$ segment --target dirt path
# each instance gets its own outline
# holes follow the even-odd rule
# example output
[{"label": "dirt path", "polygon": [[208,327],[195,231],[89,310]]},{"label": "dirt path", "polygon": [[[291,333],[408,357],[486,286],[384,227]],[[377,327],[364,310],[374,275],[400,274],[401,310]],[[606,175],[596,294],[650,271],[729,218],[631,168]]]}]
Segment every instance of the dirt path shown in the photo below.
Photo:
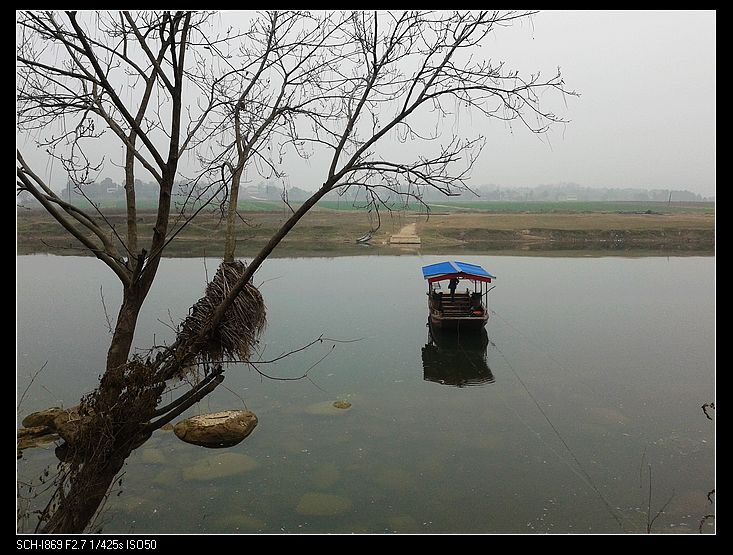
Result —
[{"label": "dirt path", "polygon": [[421,240],[417,234],[416,223],[413,223],[403,226],[398,234],[393,234],[390,238],[390,244],[404,244],[411,245],[420,244]]},{"label": "dirt path", "polygon": [[402,227],[398,233],[395,235],[404,236],[416,236],[417,234],[416,227],[416,223],[412,223],[406,225]]}]

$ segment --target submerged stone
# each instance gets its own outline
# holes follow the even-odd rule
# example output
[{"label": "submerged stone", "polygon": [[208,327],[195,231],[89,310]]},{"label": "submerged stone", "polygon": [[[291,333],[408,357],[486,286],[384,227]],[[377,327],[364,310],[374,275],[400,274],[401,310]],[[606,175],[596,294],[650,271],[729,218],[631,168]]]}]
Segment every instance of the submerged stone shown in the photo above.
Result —
[{"label": "submerged stone", "polygon": [[225,452],[213,456],[207,457],[192,466],[183,469],[182,475],[184,480],[189,481],[203,481],[227,477],[245,473],[252,470],[258,466],[257,461],[251,457],[238,453]]},{"label": "submerged stone", "polygon": [[[330,401],[323,401],[306,406],[304,410],[306,414],[329,416],[338,415],[346,413],[351,406],[350,403],[343,401],[338,401],[334,402]],[[340,405],[337,407],[337,403]]]},{"label": "submerged stone", "polygon": [[375,483],[383,488],[394,491],[405,491],[415,485],[415,478],[407,471],[403,469],[391,467],[379,469],[378,473],[371,473],[371,478]]},{"label": "submerged stone", "polygon": [[152,448],[147,448],[142,450],[141,457],[141,462],[148,464],[165,464],[166,462],[165,457],[163,453],[160,449]]},{"label": "submerged stone", "polygon": [[258,517],[242,513],[227,515],[215,521],[215,526],[226,532],[255,532],[261,530],[266,526],[266,522]]},{"label": "submerged stone", "polygon": [[334,516],[348,512],[352,508],[352,503],[349,499],[335,495],[317,492],[309,492],[302,496],[295,510],[300,514],[307,516]]},{"label": "submerged stone", "polygon": [[287,437],[279,442],[279,446],[284,450],[289,453],[301,453],[307,450],[308,445],[302,438],[296,437]]},{"label": "submerged stone", "polygon": [[412,533],[420,531],[420,526],[416,519],[409,515],[396,515],[388,517],[388,523],[391,530],[398,533]]},{"label": "submerged stone", "polygon": [[231,410],[191,417],[176,424],[174,428],[174,432],[178,438],[185,442],[206,447],[228,447],[238,444],[252,432],[256,426],[258,421],[256,415],[249,411],[239,411]]},{"label": "submerged stone", "polygon": [[329,462],[317,467],[309,474],[313,485],[319,488],[329,488],[341,479],[341,473],[337,465],[332,462]]},{"label": "submerged stone", "polygon": [[152,480],[153,484],[165,486],[176,486],[180,483],[181,474],[180,469],[173,467],[164,467]]}]

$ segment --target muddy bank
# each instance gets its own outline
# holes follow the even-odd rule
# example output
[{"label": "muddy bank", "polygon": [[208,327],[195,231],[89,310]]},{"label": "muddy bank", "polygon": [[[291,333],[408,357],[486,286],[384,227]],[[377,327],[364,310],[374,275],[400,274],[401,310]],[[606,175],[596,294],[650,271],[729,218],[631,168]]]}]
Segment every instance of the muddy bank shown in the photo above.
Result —
[{"label": "muddy bank", "polygon": [[[713,254],[715,247],[715,214],[684,213],[660,214],[580,213],[576,214],[534,213],[460,213],[425,216],[394,213],[383,217],[380,228],[374,232],[368,246],[355,241],[375,225],[366,213],[318,209],[307,215],[274,252],[274,256],[352,256],[364,254],[396,254],[413,250],[427,253],[511,251],[530,252],[582,251],[642,251],[662,254],[681,253]],[[78,255],[84,253],[73,239],[45,212],[24,210],[17,213],[17,254],[45,253]],[[223,255],[224,233],[218,214],[202,214],[186,227],[168,247],[166,255],[177,257],[219,257]],[[238,236],[238,251],[242,257],[254,255],[286,218],[287,214],[268,212],[243,213],[248,223]],[[390,245],[390,237],[405,226],[413,224],[421,240],[421,245]],[[139,213],[140,236],[152,234],[153,213]],[[119,234],[124,232],[124,213],[106,215]]]}]

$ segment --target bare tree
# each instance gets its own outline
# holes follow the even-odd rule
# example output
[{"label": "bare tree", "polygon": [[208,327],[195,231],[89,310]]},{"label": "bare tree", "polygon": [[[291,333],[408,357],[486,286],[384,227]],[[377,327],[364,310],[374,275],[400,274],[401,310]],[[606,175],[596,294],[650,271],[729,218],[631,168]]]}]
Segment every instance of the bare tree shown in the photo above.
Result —
[{"label": "bare tree", "polygon": [[[525,77],[479,55],[479,48],[489,34],[534,12],[474,12],[340,13],[316,17],[298,12],[258,14],[248,32],[218,39],[208,26],[208,15],[187,12],[66,14],[24,12],[19,16],[18,73],[18,122],[21,129],[36,132],[39,143],[62,162],[81,192],[99,165],[86,154],[84,146],[110,131],[125,148],[126,234],[119,235],[101,210],[91,214],[58,197],[17,151],[18,189],[29,192],[70,234],[114,271],[122,283],[123,297],[99,389],[88,399],[82,420],[85,439],[45,513],[44,531],[82,531],[129,453],[155,429],[213,390],[223,379],[222,362],[248,359],[251,345],[264,324],[264,304],[251,282],[254,272],[309,210],[329,192],[361,188],[376,210],[393,196],[421,200],[426,187],[450,194],[467,187],[470,170],[483,145],[483,137],[465,136],[452,124],[458,111],[469,111],[493,121],[515,122],[540,135],[562,119],[540,106],[540,93],[547,90],[569,95],[559,71],[544,79],[538,74]],[[153,282],[164,249],[179,229],[171,232],[171,197],[182,154],[194,148],[212,200],[220,190],[228,191],[226,256],[204,298],[195,304],[172,345],[156,349],[146,357],[130,356],[138,315]],[[287,171],[282,159],[291,154],[327,160],[318,190],[298,207],[247,266],[235,262],[235,223],[239,185],[246,170],[282,177]],[[138,167],[151,174],[160,187],[153,236],[145,248],[137,230],[134,176]],[[202,363],[209,373],[193,390],[166,406],[157,407],[166,383]],[[129,78],[134,89],[126,100],[121,92]],[[405,157],[412,145],[420,145],[420,155]],[[197,93],[186,97],[184,86]]]},{"label": "bare tree", "polygon": [[[17,152],[17,189],[30,193],[70,234],[114,272],[121,282],[123,295],[107,357],[106,366],[97,391],[82,404],[81,419],[85,426],[70,466],[62,473],[59,488],[46,509],[44,531],[81,531],[91,518],[130,451],[151,431],[147,427],[166,384],[145,361],[130,355],[139,313],[156,275],[163,252],[169,241],[172,194],[180,159],[204,130],[203,125],[216,104],[213,95],[185,95],[186,87],[196,83],[211,56],[206,49],[219,42],[208,25],[211,14],[187,12],[103,12],[87,13],[21,12],[18,16],[17,72],[17,120],[19,129],[34,134],[37,145],[62,163],[80,194],[105,161],[92,158],[89,147],[111,133],[123,147],[126,200],[126,233],[120,234],[99,208],[92,212],[59,197]],[[159,186],[155,223],[151,237],[146,242],[138,233],[134,175],[139,169],[150,174]],[[169,410],[173,413],[197,400],[221,381],[220,372],[212,372],[212,377]]]},{"label": "bare tree", "polygon": [[[194,115],[190,106],[184,106],[184,89],[192,44],[199,39],[208,15],[189,12],[157,13],[102,12],[80,16],[75,11],[60,15],[49,12],[24,12],[19,15],[20,40],[18,47],[18,125],[20,129],[37,132],[37,143],[60,160],[80,191],[103,161],[91,159],[87,148],[107,132],[114,134],[124,147],[127,230],[124,238],[107,222],[103,212],[90,213],[59,197],[27,164],[18,150],[18,189],[28,191],[71,234],[114,272],[122,283],[123,297],[109,350],[102,386],[111,403],[124,386],[121,375],[130,353],[139,312],[154,280],[168,235],[172,192],[180,159],[212,106],[211,102]],[[148,172],[159,185],[156,220],[149,243],[144,246],[138,234],[134,176],[138,166]]]},{"label": "bare tree", "polygon": [[237,51],[219,58],[223,67],[207,86],[219,100],[207,127],[210,132],[199,146],[197,155],[206,175],[216,176],[221,173],[228,187],[228,200],[226,210],[226,241],[224,251],[224,263],[234,262],[237,207],[240,183],[247,168],[266,178],[281,178],[286,175],[271,146],[292,127],[294,120],[303,108],[330,93],[325,86],[325,73],[336,70],[340,57],[336,53],[345,46],[343,28],[348,21],[344,14],[330,12],[317,16],[304,12],[262,12],[254,19]]},{"label": "bare tree", "polygon": [[[351,13],[342,47],[329,52],[339,63],[332,64],[319,89],[330,91],[301,104],[295,118],[289,119],[278,149],[281,153],[291,147],[305,157],[317,152],[329,152],[330,162],[324,173],[324,181],[312,196],[299,206],[255,257],[201,332],[203,337],[217,326],[226,309],[262,263],[304,215],[328,193],[353,187],[363,188],[375,207],[385,203],[384,195],[399,195],[420,200],[425,188],[434,188],[448,195],[467,188],[467,178],[484,142],[482,137],[462,137],[455,133],[441,133],[441,123],[455,116],[457,110],[472,111],[488,119],[519,123],[532,133],[543,134],[554,124],[566,121],[540,105],[540,93],[549,90],[564,95],[577,96],[576,92],[566,89],[560,70],[544,79],[539,72],[526,77],[505,68],[505,63],[479,57],[476,50],[493,31],[532,16],[534,12],[480,12],[429,12],[373,13],[357,12]],[[440,143],[432,155],[426,154],[411,160],[400,159],[398,148],[378,148],[391,139],[399,142]],[[429,124],[416,122],[425,117],[433,119]],[[183,353],[189,348],[197,349],[193,346],[179,345]]]}]

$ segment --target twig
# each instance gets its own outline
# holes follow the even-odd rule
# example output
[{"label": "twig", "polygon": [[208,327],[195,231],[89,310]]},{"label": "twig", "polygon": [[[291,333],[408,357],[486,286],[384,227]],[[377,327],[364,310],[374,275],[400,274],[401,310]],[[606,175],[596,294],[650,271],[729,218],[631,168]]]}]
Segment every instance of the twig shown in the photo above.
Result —
[{"label": "twig", "polygon": [[714,489],[707,493],[707,498],[708,500],[712,505],[713,501],[712,496],[715,495],[715,489]]},{"label": "twig", "polygon": [[225,389],[238,398],[242,403],[245,409],[245,410],[249,410],[247,406],[246,402],[242,396],[241,396],[236,392],[230,388],[226,387],[228,386],[223,386],[224,390]]},{"label": "twig", "polygon": [[24,390],[17,405],[17,413],[19,413],[21,405],[29,389],[33,383],[36,378],[40,373],[47,365],[49,361],[46,361],[31,377],[30,381]]},{"label": "twig", "polygon": [[[699,533],[703,534],[703,527],[709,519],[715,519],[715,514],[706,514],[701,518],[699,525]],[[715,493],[715,489],[714,489],[707,493],[707,498],[710,504],[714,503],[712,497]]]},{"label": "twig", "polygon": [[712,420],[712,418],[708,412],[707,409],[709,408],[713,410],[715,410],[715,404],[713,403],[706,403],[701,406],[701,408],[705,415],[709,420]]},{"label": "twig", "polygon": [[643,465],[645,461],[646,451],[646,446],[645,444],[641,459],[639,470],[639,488],[641,489],[643,486]]},{"label": "twig", "polygon": [[266,378],[278,381],[295,381],[303,379],[308,377],[308,373],[316,366],[321,363],[324,359],[332,353],[336,345],[332,345],[330,350],[322,357],[315,363],[308,368],[301,376],[293,377],[278,377],[269,375],[260,370],[255,363],[250,362],[249,364],[254,368],[257,373]]},{"label": "twig", "polygon": [[651,524],[650,520],[651,514],[652,490],[652,468],[651,464],[648,465],[649,475],[648,501],[647,516],[647,533],[650,533],[651,529]]},{"label": "twig", "polygon": [[214,379],[223,372],[223,368],[220,365],[217,369],[203,379],[202,381],[180,397],[168,404],[155,410],[152,417],[163,415],[186,401],[205,387]]},{"label": "twig", "polygon": [[112,335],[113,333],[111,321],[107,310],[103,293],[103,288],[101,284],[100,286],[100,295],[104,313],[108,329],[109,334]]},{"label": "twig", "polygon": [[217,374],[214,380],[210,381],[206,386],[196,391],[196,393],[188,398],[175,409],[158,419],[147,424],[143,428],[143,433],[151,433],[160,428],[184,412],[194,404],[207,395],[212,391],[223,381],[224,377],[222,374]]},{"label": "twig", "polygon": [[654,523],[660,515],[664,513],[664,511],[672,500],[675,494],[674,490],[667,501],[663,505],[653,518],[651,518],[652,490],[652,465],[648,464],[649,478],[648,506],[647,511],[647,533],[650,534],[652,527]]},{"label": "twig", "polygon": [[[292,355],[305,350],[317,343],[329,342],[332,343],[352,343],[362,341],[364,338],[351,339],[347,340],[340,340],[319,336],[319,337],[305,345],[290,351],[285,352],[274,358],[267,360],[261,360],[253,361],[249,359],[235,359],[227,360],[228,364],[267,364],[272,364]],[[191,365],[203,365],[210,363],[207,361],[196,361],[191,363]]]},{"label": "twig", "polygon": [[699,533],[703,533],[703,527],[707,521],[707,520],[716,518],[714,514],[706,514],[708,515],[704,515],[700,522],[699,527]]}]

